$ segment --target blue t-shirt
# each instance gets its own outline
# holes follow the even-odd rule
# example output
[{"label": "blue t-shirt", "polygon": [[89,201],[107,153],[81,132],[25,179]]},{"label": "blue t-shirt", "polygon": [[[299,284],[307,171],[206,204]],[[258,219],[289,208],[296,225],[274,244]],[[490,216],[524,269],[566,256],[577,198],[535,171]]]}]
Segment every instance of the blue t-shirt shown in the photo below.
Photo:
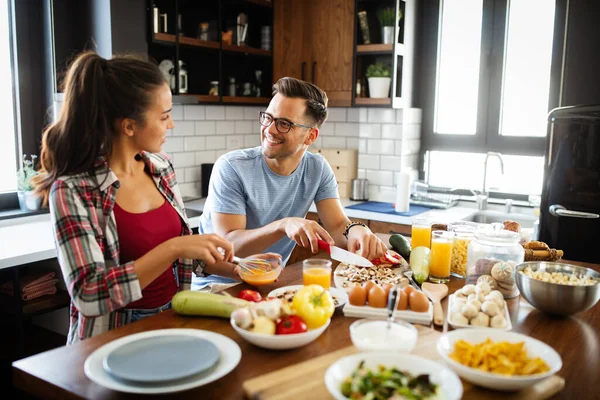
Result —
[{"label": "blue t-shirt", "polygon": [[[327,161],[319,154],[305,153],[297,169],[288,176],[278,175],[269,168],[259,146],[251,149],[236,150],[221,156],[214,165],[210,181],[209,192],[200,221],[200,233],[214,233],[211,217],[211,212],[246,215],[246,229],[260,228],[274,221],[289,217],[305,217],[312,203],[331,198],[339,198],[338,187],[333,171]],[[295,242],[285,236],[265,251],[281,254],[285,263],[291,255]]]}]

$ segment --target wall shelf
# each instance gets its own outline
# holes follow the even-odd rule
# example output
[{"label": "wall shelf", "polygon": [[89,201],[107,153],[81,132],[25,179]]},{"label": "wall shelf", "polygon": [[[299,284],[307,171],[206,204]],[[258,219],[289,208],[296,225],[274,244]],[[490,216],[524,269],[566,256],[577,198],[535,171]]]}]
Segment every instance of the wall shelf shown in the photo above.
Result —
[{"label": "wall shelf", "polygon": [[270,98],[266,97],[255,97],[233,96],[223,96],[223,103],[235,103],[258,104],[268,104],[270,100]]},{"label": "wall shelf", "polygon": [[246,46],[228,45],[230,44],[223,43],[222,47],[224,51],[238,52],[243,53],[259,55],[266,56],[272,56],[272,51],[269,51],[257,48]]},{"label": "wall shelf", "polygon": [[355,104],[360,105],[391,105],[391,98],[370,98],[366,97],[364,98],[355,98]]},{"label": "wall shelf", "polygon": [[206,103],[217,103],[220,101],[220,97],[218,96],[203,95],[193,94],[181,94],[178,96],[184,96],[188,98],[195,98],[199,101],[197,102]]},{"label": "wall shelf", "polygon": [[207,41],[185,36],[180,35],[179,38],[179,43],[183,45],[215,49],[219,49],[221,44],[217,41]]},{"label": "wall shelf", "polygon": [[157,32],[159,33],[154,33],[154,40],[157,41],[165,42],[176,43],[176,35],[172,34],[164,33]]},{"label": "wall shelf", "polygon": [[371,53],[386,53],[391,54],[393,51],[393,44],[370,44],[366,45],[357,45],[356,49],[356,53],[359,54],[366,53],[370,54]]},{"label": "wall shelf", "polygon": [[262,0],[245,0],[249,3],[260,5],[266,7],[272,8],[273,6],[272,1]]}]

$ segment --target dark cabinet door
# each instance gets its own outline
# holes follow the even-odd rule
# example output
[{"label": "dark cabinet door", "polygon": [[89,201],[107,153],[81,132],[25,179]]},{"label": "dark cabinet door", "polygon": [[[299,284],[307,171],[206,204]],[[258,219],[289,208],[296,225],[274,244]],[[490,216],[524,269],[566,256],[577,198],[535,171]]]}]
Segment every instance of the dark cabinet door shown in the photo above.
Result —
[{"label": "dark cabinet door", "polygon": [[306,50],[310,49],[310,30],[308,24],[308,14],[309,6],[305,0],[278,0],[273,3],[274,10],[273,47],[273,81],[275,82],[279,79],[286,76],[306,80],[310,80],[307,75],[309,66],[310,57]]}]

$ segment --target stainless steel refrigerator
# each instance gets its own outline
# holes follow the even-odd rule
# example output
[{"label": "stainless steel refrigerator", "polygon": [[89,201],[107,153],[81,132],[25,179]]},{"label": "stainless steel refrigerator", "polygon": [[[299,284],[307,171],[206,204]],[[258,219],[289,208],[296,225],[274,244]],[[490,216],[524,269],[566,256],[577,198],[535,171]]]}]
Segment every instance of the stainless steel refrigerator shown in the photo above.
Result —
[{"label": "stainless steel refrigerator", "polygon": [[586,105],[556,108],[549,113],[544,176],[540,214],[539,239],[547,243],[550,247],[563,250],[565,259],[596,263],[600,263],[600,105]]}]

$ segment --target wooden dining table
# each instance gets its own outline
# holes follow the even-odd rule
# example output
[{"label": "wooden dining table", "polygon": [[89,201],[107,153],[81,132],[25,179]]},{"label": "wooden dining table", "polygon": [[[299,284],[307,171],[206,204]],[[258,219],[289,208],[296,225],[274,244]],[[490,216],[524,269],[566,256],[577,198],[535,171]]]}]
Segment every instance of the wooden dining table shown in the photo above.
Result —
[{"label": "wooden dining table", "polygon": [[[13,362],[13,382],[16,387],[26,393],[45,399],[114,399],[137,398],[141,396],[111,390],[93,382],[84,374],[84,363],[89,355],[105,344],[119,338],[136,333],[159,329],[178,328],[192,328],[216,332],[231,338],[240,346],[242,353],[241,361],[233,371],[212,383],[182,392],[157,397],[185,399],[244,399],[242,384],[246,380],[350,346],[349,325],[357,319],[345,317],[340,309],[336,311],[327,330],[315,341],[301,348],[283,351],[266,350],[252,345],[239,336],[230,325],[229,319],[206,317],[181,316],[169,310],[159,314],[85,340],[74,345],[61,347]],[[591,399],[600,397],[600,305],[567,318],[554,317],[538,311],[522,298],[507,300],[514,331],[531,336],[552,346],[562,357],[563,365],[558,374],[565,379],[565,388],[552,398],[558,399]],[[265,295],[275,288],[302,283],[302,266],[300,262],[286,266],[276,283],[258,288],[261,294]],[[448,284],[450,294],[464,285],[463,279],[452,278]],[[255,289],[243,283],[225,290],[234,297],[243,289]],[[574,263],[588,266],[600,271],[600,266],[580,263]],[[446,314],[447,298],[442,303]]]}]

